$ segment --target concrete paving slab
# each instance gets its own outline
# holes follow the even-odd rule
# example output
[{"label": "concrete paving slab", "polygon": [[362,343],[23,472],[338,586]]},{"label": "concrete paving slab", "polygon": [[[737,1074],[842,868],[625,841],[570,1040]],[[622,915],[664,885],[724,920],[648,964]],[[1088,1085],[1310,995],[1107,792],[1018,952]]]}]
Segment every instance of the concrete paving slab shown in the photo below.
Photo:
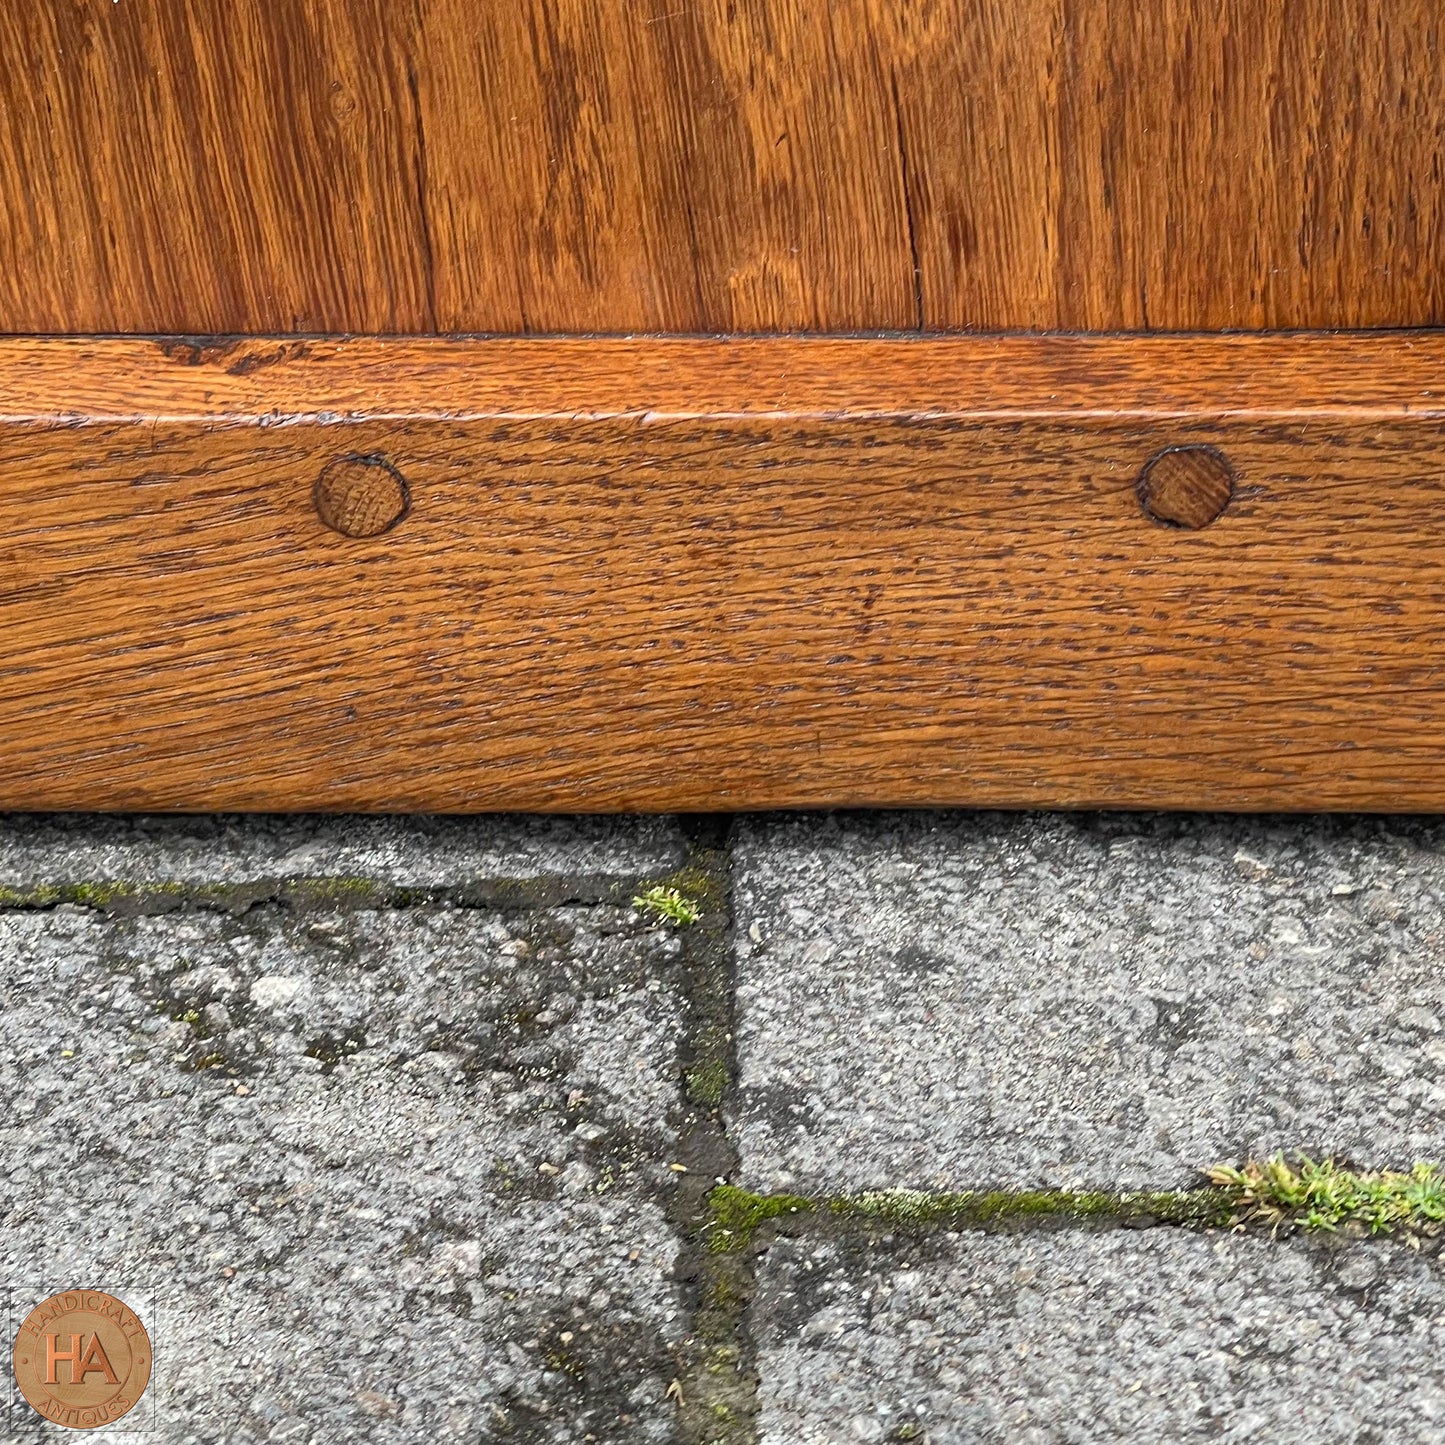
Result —
[{"label": "concrete paving slab", "polygon": [[401,818],[307,815],[264,816],[0,815],[0,886],[12,888],[109,880],[179,883],[236,883],[283,877],[354,877],[402,885],[464,886],[478,881],[609,874],[628,876],[667,872],[682,863],[686,851],[676,819],[668,817],[594,818],[527,816]]},{"label": "concrete paving slab", "polygon": [[763,1445],[844,1445],[848,1442],[915,1442],[920,1445],[1115,1445],[1124,1442],[1215,1445],[1263,1441],[1330,1441],[1334,1445],[1425,1445],[1445,1437],[1445,1363],[1437,1346],[1445,1320],[1445,1288],[1439,1264],[1399,1244],[1289,1240],[1159,1229],[942,1235],[916,1244],[850,1245],[834,1240],[775,1240],[760,1261],[760,1286],[751,1313],[761,1372],[759,1435]]},{"label": "concrete paving slab", "polygon": [[[17,1302],[80,1286],[154,1301],[154,1429],[136,1442],[225,1442],[670,1441],[676,1407],[667,1394],[686,1320],[672,1272],[677,1244],[666,1215],[678,1096],[679,940],[620,906],[570,906],[504,912],[431,903],[409,908],[196,910],[118,919],[72,905],[0,914],[0,1279]],[[0,1440],[61,1437],[18,1400],[0,1419]],[[599,843],[596,857],[612,866],[641,856]]]},{"label": "concrete paving slab", "polygon": [[1445,824],[1397,819],[1287,819],[969,814],[754,818],[740,828],[735,867],[740,1083],[733,1123],[747,1188],[830,1192],[889,1186],[943,1189],[1040,1186],[1171,1187],[1196,1182],[1200,1167],[1282,1149],[1341,1154],[1368,1168],[1445,1156]]}]

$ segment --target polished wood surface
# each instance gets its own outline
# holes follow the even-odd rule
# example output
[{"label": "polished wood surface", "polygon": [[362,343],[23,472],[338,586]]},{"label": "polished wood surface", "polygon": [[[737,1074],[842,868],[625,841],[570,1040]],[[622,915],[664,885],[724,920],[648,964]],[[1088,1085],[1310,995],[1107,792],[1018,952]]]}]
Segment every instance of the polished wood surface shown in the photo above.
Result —
[{"label": "polished wood surface", "polygon": [[1436,0],[840,0],[824,7],[795,0],[515,0],[507,5],[444,0],[39,0],[0,7],[0,332],[621,332],[1398,327],[1445,324],[1445,50]]},{"label": "polished wood surface", "polygon": [[[25,339],[0,342],[0,626],[0,806],[53,808],[688,809],[911,803],[1389,809],[1445,808],[1445,551],[1431,544],[1445,510],[1445,334],[909,340],[152,342]],[[1214,519],[1170,526],[1144,513],[1138,483],[1149,460],[1186,445],[1227,460],[1233,489]]]}]

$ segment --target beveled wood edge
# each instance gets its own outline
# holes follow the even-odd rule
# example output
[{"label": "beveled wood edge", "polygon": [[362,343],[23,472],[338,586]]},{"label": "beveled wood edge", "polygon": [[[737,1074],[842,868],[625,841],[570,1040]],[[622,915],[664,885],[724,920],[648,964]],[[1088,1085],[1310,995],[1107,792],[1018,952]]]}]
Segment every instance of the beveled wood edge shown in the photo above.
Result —
[{"label": "beveled wood edge", "polygon": [[1047,416],[1166,418],[1201,412],[1215,417],[1306,416],[1319,414],[1445,416],[1445,330],[1416,331],[1163,334],[1013,334],[989,336],[751,337],[0,337],[0,424],[197,420],[220,424],[279,425],[302,419],[634,416],[643,421],[701,417],[921,415],[989,419]]}]

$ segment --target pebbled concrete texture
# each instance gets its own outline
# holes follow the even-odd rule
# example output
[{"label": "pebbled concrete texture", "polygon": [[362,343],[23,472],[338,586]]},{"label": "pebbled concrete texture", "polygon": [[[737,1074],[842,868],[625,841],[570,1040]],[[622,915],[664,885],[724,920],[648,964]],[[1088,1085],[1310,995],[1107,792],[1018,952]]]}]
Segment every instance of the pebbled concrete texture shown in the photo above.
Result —
[{"label": "pebbled concrete texture", "polygon": [[1340,1154],[1371,1168],[1445,1154],[1445,824],[1402,819],[1280,819],[1105,815],[884,814],[756,818],[741,826],[735,857],[739,1088],[732,1124],[747,1188],[833,1192],[875,1187],[1184,1186],[1203,1166],[1283,1149]]},{"label": "pebbled concrete texture", "polygon": [[[633,1442],[722,1445],[915,1440],[929,1445],[1322,1439],[1366,1445],[1445,1439],[1445,1368],[1437,1360],[1445,1297],[1435,1247],[1014,1219],[1014,1230],[883,1235],[822,1210],[755,1237],[760,1252],[710,1255],[690,1233],[715,1175],[761,1190],[1191,1185],[1202,1164],[1299,1147],[1381,1166],[1445,1153],[1445,821],[925,814],[747,817],[727,840],[699,819],[0,818],[0,1276],[14,1317],[58,1288],[106,1288],[148,1311],[157,1357],[144,1432],[94,1431],[93,1439],[174,1445]],[[687,863],[690,845],[731,857],[731,926],[712,914],[693,931],[648,923],[627,905],[633,890]],[[71,1438],[0,1398],[0,1444]],[[722,1087],[729,1042],[740,1074],[721,1121],[682,1074]],[[716,904],[725,867],[713,854],[695,883]]]},{"label": "pebbled concrete texture", "polygon": [[179,883],[237,883],[284,877],[363,877],[377,883],[463,887],[481,881],[602,874],[629,876],[669,872],[683,861],[685,848],[676,820],[668,817],[615,818],[522,816],[397,818],[312,815],[261,816],[69,815],[0,814],[0,885],[10,889],[101,880]]},{"label": "pebbled concrete texture", "polygon": [[[679,1105],[680,943],[673,930],[646,925],[627,905],[587,904],[497,910],[430,900],[405,908],[257,905],[115,919],[74,905],[0,912],[0,1275],[17,1309],[48,1292],[83,1285],[154,1301],[156,1360],[151,1433],[93,1431],[92,1437],[176,1442],[665,1441],[675,1438],[675,1404],[666,1396],[688,1321],[674,1270],[680,1241],[667,1216]],[[485,824],[224,823],[38,825],[10,822],[0,854],[8,882],[98,875],[233,878],[276,867],[354,872],[452,881],[461,870],[650,870],[677,862],[671,825],[509,823],[487,836]],[[59,1437],[19,1400],[0,1416],[0,1440]]]},{"label": "pebbled concrete texture", "polygon": [[952,1233],[910,1246],[887,1240],[867,1248],[831,1240],[775,1240],[760,1262],[760,1287],[751,1313],[761,1372],[759,1435],[763,1445],[843,1445],[847,1442],[927,1441],[927,1445],[1117,1445],[1117,1441],[1180,1444],[1310,1440],[1349,1445],[1423,1445],[1445,1438],[1445,1364],[1437,1344],[1445,1324],[1445,1285],[1438,1262],[1395,1243],[1344,1244],[1157,1229],[1008,1234]]}]

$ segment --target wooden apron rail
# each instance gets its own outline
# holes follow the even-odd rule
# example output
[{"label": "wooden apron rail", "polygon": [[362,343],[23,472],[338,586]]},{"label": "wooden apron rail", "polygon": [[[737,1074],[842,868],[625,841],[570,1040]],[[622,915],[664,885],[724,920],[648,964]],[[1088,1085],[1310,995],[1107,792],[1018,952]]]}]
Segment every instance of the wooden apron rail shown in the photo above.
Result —
[{"label": "wooden apron rail", "polygon": [[802,339],[0,339],[0,626],[0,807],[29,808],[492,810],[728,809],[853,804],[1442,809],[1445,794],[1445,333]]}]

